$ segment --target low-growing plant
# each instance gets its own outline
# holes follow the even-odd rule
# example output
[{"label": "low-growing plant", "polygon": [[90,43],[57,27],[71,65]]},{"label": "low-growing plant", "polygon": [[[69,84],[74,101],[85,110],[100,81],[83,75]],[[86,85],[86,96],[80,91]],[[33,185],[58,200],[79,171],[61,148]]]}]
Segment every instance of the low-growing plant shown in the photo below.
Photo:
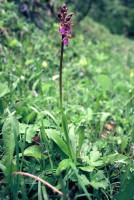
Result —
[{"label": "low-growing plant", "polygon": [[[2,3],[2,11],[0,14],[2,17],[2,30],[7,30],[10,40],[5,37],[2,32],[2,38],[5,38],[2,44],[2,54],[0,58],[1,68],[0,76],[1,80],[0,89],[0,143],[1,147],[0,151],[1,157],[0,165],[1,175],[0,198],[5,199],[5,196],[10,199],[90,199],[94,200],[117,199],[131,199],[133,192],[132,188],[133,184],[133,130],[132,107],[133,101],[132,70],[128,68],[133,65],[133,55],[126,49],[126,45],[132,50],[134,50],[128,40],[123,43],[123,39],[114,37],[109,34],[92,22],[92,28],[91,32],[97,29],[97,37],[94,32],[89,41],[89,30],[86,21],[78,31],[75,28],[76,34],[63,56],[64,51],[72,34],[71,29],[73,24],[70,20],[73,14],[67,15],[67,6],[63,5],[58,15],[60,22],[60,26],[59,31],[61,36],[60,69],[58,67],[59,44],[55,38],[58,38],[57,31],[57,24],[52,25],[53,29],[47,35],[41,32],[30,25],[24,23],[17,15],[11,3]],[[12,29],[14,20],[16,23],[16,31]],[[63,57],[65,67],[62,69]],[[7,19],[5,14],[8,9],[8,14]],[[101,30],[104,34],[101,39]],[[126,57],[123,57],[125,51]]]}]

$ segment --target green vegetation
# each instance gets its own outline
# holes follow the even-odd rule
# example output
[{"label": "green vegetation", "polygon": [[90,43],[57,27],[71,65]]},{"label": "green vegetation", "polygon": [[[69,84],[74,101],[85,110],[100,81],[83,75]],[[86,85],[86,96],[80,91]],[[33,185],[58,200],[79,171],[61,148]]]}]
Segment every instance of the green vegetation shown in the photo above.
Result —
[{"label": "green vegetation", "polygon": [[[57,23],[48,18],[44,26],[46,30],[40,30],[33,24],[26,21],[24,17],[19,15],[13,3],[5,2],[0,3],[0,105],[0,155],[1,159],[0,164],[0,200],[13,199],[13,200],[56,199],[123,200],[132,200],[134,195],[133,189],[134,177],[134,164],[133,160],[134,152],[134,86],[134,42],[127,39],[122,36],[113,35],[104,27],[96,23],[88,17],[75,24],[73,31],[73,37],[69,42],[69,46],[65,48],[63,59],[63,114],[60,109],[59,88],[59,63],[60,55],[61,37],[58,31],[59,27]],[[64,194],[60,195],[51,188],[31,178],[13,174],[13,172],[23,172],[28,173],[42,179],[52,185]]]},{"label": "green vegetation", "polygon": [[[126,36],[133,37],[134,35],[134,1],[132,0],[112,0],[112,2],[109,0],[102,0],[98,1],[90,0],[91,4],[91,7],[89,12],[92,17],[97,21],[102,23],[103,24],[108,28],[109,28],[112,33],[125,34]],[[87,1],[88,3],[88,0]]]}]

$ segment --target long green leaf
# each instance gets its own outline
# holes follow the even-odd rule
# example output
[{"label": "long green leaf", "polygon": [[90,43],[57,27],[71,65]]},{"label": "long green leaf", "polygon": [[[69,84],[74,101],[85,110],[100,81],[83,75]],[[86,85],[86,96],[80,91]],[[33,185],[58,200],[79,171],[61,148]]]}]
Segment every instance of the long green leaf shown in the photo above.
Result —
[{"label": "long green leaf", "polygon": [[43,184],[42,186],[42,194],[44,198],[44,200],[49,200],[48,197],[45,186]]},{"label": "long green leaf", "polygon": [[59,147],[65,154],[69,156],[69,152],[68,148],[66,144],[60,137],[57,132],[52,129],[53,130],[45,130],[48,137],[52,139]]},{"label": "long green leaf", "polygon": [[6,166],[10,165],[10,164],[12,161],[15,148],[15,135],[18,135],[19,129],[19,123],[17,119],[13,116],[10,116],[5,122],[2,129],[3,141],[4,145],[4,149],[5,163]]},{"label": "long green leaf", "polygon": [[88,200],[91,200],[91,196],[88,192],[85,186],[85,184],[83,180],[79,174],[77,169],[74,163],[70,163],[71,166],[73,171],[74,171],[75,174],[77,178],[79,186],[81,187],[84,192],[86,197],[87,197]]},{"label": "long green leaf", "polygon": [[58,167],[56,171],[56,173],[58,176],[61,172],[62,171],[68,168],[71,161],[69,160],[71,159],[65,159],[60,162]]},{"label": "long green leaf", "polygon": [[42,158],[42,154],[41,147],[36,145],[32,145],[34,146],[27,147],[24,151],[24,156],[28,156],[33,157],[37,159],[41,159]]},{"label": "long green leaf", "polygon": [[104,165],[108,165],[107,164],[116,162],[119,163],[127,163],[128,161],[127,162],[128,157],[122,154],[115,153],[113,154],[112,154],[102,157],[101,158],[104,163]]},{"label": "long green leaf", "polygon": [[79,156],[81,148],[83,143],[84,137],[84,126],[80,126],[78,132],[79,136],[78,143],[77,156]]},{"label": "long green leaf", "polygon": [[69,132],[67,120],[66,116],[63,112],[62,114],[62,120],[63,130],[65,135],[66,141],[68,147],[69,153],[70,158],[73,160],[75,160],[75,156],[73,150],[73,149],[69,136]]},{"label": "long green leaf", "polygon": [[130,181],[126,186],[124,190],[119,192],[120,193],[116,196],[116,200],[133,200],[134,198],[134,175],[133,177]]}]

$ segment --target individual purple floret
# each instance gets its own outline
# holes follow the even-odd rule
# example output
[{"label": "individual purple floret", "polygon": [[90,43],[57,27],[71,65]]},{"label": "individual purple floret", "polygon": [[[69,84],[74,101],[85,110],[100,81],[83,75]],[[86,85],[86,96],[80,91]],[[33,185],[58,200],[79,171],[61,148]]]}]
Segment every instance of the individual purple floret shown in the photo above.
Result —
[{"label": "individual purple floret", "polygon": [[60,12],[57,14],[59,19],[60,19],[59,27],[59,31],[62,36],[62,41],[65,46],[68,46],[68,39],[72,37],[71,30],[71,29],[74,24],[73,22],[70,22],[70,20],[73,15],[72,13],[68,15],[67,14],[67,6],[64,4],[61,8]]},{"label": "individual purple floret", "polygon": [[63,42],[65,46],[68,46],[68,39],[69,38],[65,37],[62,39],[62,43]]}]

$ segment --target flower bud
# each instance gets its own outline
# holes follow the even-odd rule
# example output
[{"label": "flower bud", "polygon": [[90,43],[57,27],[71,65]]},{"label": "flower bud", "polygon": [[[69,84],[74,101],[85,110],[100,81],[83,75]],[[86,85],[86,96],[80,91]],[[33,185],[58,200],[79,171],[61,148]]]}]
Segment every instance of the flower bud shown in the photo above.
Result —
[{"label": "flower bud", "polygon": [[57,15],[59,19],[62,19],[63,18],[62,14],[58,12]]},{"label": "flower bud", "polygon": [[70,20],[73,15],[73,13],[72,13],[68,15],[65,19],[67,22],[70,21]]},{"label": "flower bud", "polygon": [[62,13],[67,12],[67,7],[65,3],[61,8],[61,11]]}]

